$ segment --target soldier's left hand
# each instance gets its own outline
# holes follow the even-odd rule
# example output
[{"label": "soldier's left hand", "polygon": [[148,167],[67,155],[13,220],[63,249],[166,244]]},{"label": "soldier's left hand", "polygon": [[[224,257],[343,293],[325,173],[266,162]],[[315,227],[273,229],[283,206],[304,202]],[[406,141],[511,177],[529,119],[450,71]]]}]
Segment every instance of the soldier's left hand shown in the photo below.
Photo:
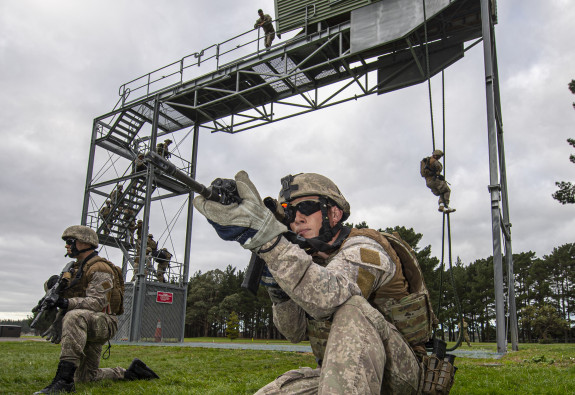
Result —
[{"label": "soldier's left hand", "polygon": [[233,203],[229,205],[223,205],[218,202],[210,201],[201,196],[197,196],[193,202],[195,208],[207,218],[222,240],[237,241],[246,249],[254,250],[283,233],[287,232],[287,227],[277,220],[274,215],[264,204],[256,188],[245,171],[239,171],[235,177],[238,193],[242,199],[242,203]]},{"label": "soldier's left hand", "polygon": [[61,341],[62,335],[62,320],[65,314],[65,310],[59,310],[54,321],[50,327],[40,336],[46,338],[46,340],[58,345]]}]

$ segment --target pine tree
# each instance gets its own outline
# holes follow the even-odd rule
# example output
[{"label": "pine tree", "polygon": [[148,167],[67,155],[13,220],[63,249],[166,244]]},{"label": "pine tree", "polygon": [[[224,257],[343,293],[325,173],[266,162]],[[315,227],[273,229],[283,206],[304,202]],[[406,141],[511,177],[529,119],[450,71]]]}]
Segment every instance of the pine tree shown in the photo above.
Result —
[{"label": "pine tree", "polygon": [[226,323],[227,327],[226,328],[226,333],[227,337],[231,340],[237,339],[239,336],[239,318],[236,312],[232,311]]},{"label": "pine tree", "polygon": [[[563,204],[575,204],[575,185],[570,182],[561,181],[555,183],[559,190],[553,193],[552,197],[558,201]],[[568,85],[571,92],[575,95],[575,80],[572,80]],[[575,148],[575,139],[568,138],[567,141],[571,146]],[[575,156],[573,153],[569,158],[572,163],[575,163]],[[573,103],[573,107],[575,108],[575,103]]]}]

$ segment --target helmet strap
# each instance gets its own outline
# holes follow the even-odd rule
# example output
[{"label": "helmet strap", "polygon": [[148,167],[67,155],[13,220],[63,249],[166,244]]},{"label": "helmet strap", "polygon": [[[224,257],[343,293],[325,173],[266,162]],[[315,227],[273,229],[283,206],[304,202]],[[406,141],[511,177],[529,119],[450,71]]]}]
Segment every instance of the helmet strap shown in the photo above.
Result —
[{"label": "helmet strap", "polygon": [[91,246],[91,247],[80,250],[78,250],[76,245],[76,241],[75,240],[71,246],[71,253],[68,253],[64,256],[74,258],[76,257],[80,254],[84,252],[89,251],[93,249],[95,249],[96,248]]},{"label": "helmet strap", "polygon": [[[320,196],[319,200],[321,209],[322,219],[322,226],[320,229],[319,236],[307,239],[300,236],[291,231],[284,234],[285,237],[291,242],[298,245],[310,255],[316,252],[330,253],[339,248],[339,247],[349,234],[352,229],[344,226],[340,221],[332,227],[330,226],[328,213],[330,202],[325,196]],[[330,244],[329,243],[339,231],[339,235],[334,242]]]}]

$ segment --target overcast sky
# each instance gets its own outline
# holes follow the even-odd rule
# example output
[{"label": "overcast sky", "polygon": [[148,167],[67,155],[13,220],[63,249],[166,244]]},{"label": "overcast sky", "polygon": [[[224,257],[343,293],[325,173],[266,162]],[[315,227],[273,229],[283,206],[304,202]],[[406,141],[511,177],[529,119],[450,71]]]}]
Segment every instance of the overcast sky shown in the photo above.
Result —
[{"label": "overcast sky", "polygon": [[[0,0],[0,170],[0,312],[28,312],[42,295],[42,283],[67,263],[61,235],[65,228],[80,221],[93,119],[112,110],[118,99],[119,85],[252,28],[258,7],[273,15],[273,1],[255,0],[250,2],[230,0],[203,1],[101,0]],[[320,172],[336,182],[351,205],[351,223],[365,221],[373,228],[402,225],[424,234],[420,247],[431,245],[434,256],[441,256],[441,214],[437,212],[437,201],[419,175],[419,160],[432,150],[427,84],[423,84],[380,96],[376,95],[234,135],[200,131],[197,180],[206,184],[216,177],[231,177],[241,169],[247,170],[262,196],[277,196],[282,176],[304,172]],[[496,31],[514,253],[533,251],[541,258],[555,247],[575,241],[575,205],[563,206],[551,198],[557,180],[575,181],[575,166],[568,161],[573,151],[565,139],[574,137],[575,113],[567,83],[575,77],[575,54],[572,43],[575,6],[570,0],[500,0]],[[446,70],[446,127],[447,177],[452,189],[452,205],[458,211],[450,217],[454,254],[467,263],[492,255],[492,249],[483,54],[481,43],[466,53],[465,57]],[[190,274],[231,265],[244,270],[250,255],[236,244],[221,241],[199,213],[194,214]],[[161,207],[153,211],[150,231],[182,261],[185,224],[182,218],[174,226],[172,238],[168,238]],[[436,138],[441,135],[441,79],[432,79]],[[189,157],[192,149],[186,129],[173,135],[183,157]],[[171,220],[184,201],[176,199],[164,205],[167,221]],[[119,263],[117,251],[106,249],[101,253]]]}]

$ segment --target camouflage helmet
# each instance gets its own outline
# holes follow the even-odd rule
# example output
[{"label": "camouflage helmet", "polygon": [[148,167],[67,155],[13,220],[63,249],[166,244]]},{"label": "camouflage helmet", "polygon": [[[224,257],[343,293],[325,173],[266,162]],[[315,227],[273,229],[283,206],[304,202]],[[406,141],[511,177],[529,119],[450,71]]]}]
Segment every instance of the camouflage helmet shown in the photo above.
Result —
[{"label": "camouflage helmet", "polygon": [[342,221],[344,221],[350,216],[350,205],[340,191],[334,182],[322,175],[314,173],[301,173],[294,176],[288,175],[282,179],[282,188],[279,194],[278,201],[280,204],[289,202],[300,197],[309,196],[324,196],[332,200],[339,208],[343,210],[343,214]]},{"label": "camouflage helmet", "polygon": [[149,238],[153,238],[154,237],[153,234],[149,233],[148,236]]},{"label": "camouflage helmet", "polygon": [[439,150],[435,150],[432,152],[432,156],[437,156],[435,155],[442,157],[444,155],[443,151]]},{"label": "camouflage helmet", "polygon": [[164,142],[167,146],[168,145],[172,143],[172,140],[171,139],[168,139],[164,140]]},{"label": "camouflage helmet", "polygon": [[91,245],[95,248],[97,248],[99,242],[97,233],[91,228],[86,226],[78,225],[74,225],[69,227],[64,231],[62,235],[62,239],[64,240],[72,238]]}]

